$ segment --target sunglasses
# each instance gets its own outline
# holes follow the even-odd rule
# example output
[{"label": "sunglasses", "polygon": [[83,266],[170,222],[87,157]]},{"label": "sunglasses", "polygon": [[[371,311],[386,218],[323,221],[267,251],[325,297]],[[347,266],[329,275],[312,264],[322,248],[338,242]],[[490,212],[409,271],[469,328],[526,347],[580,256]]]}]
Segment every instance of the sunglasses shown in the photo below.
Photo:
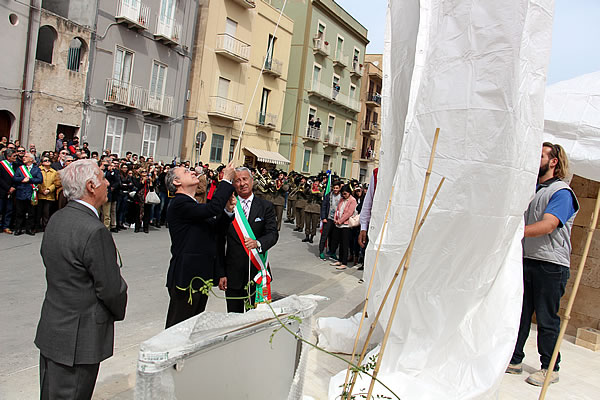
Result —
[{"label": "sunglasses", "polygon": [[50,160],[48,159],[43,159],[42,162],[50,162]]}]

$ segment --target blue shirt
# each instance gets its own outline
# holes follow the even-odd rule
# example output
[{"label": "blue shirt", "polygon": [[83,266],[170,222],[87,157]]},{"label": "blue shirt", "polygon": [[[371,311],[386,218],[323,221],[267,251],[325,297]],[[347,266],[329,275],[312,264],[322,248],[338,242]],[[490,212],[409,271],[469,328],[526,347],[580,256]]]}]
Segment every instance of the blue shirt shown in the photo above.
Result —
[{"label": "blue shirt", "polygon": [[571,193],[568,189],[561,189],[554,193],[551,198],[544,212],[553,215],[560,220],[559,227],[562,227],[574,214],[576,210],[574,204],[573,197]]}]

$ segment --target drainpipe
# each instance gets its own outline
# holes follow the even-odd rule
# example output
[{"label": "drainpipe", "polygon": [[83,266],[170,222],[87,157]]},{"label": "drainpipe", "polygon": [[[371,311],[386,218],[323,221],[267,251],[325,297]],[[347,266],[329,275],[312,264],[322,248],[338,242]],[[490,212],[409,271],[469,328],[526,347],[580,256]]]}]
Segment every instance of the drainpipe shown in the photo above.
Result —
[{"label": "drainpipe", "polygon": [[304,43],[302,50],[300,77],[298,87],[295,122],[292,134],[292,139],[290,159],[290,164],[292,169],[295,169],[295,164],[297,147],[301,118],[301,114],[303,101],[306,70],[306,64],[308,49],[310,38],[310,30],[312,18],[312,9],[313,7],[312,0],[308,0],[307,14],[305,22]]},{"label": "drainpipe", "polygon": [[19,116],[18,140],[24,145],[23,141],[25,114],[25,105],[29,106],[27,99],[29,82],[28,81],[28,73],[30,66],[30,59],[31,43],[33,39],[32,36],[34,12],[36,8],[40,8],[39,0],[31,0],[29,10],[26,47],[25,52],[24,69],[23,73],[21,95],[21,100]]},{"label": "drainpipe", "polygon": [[90,38],[88,61],[88,68],[86,76],[83,106],[82,119],[80,127],[80,138],[82,141],[87,141],[88,118],[91,87],[93,79],[95,56],[97,45],[97,36],[96,34],[98,25],[99,5],[99,0],[96,0],[96,10]]}]

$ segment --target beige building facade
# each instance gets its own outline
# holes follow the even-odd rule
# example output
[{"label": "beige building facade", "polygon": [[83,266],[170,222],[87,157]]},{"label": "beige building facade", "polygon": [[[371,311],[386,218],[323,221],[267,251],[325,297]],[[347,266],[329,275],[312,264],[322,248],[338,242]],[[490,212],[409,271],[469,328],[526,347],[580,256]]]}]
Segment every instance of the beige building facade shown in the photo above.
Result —
[{"label": "beige building facade", "polygon": [[[203,5],[197,25],[193,65],[190,78],[190,97],[186,114],[185,131],[181,155],[182,159],[189,160],[193,164],[208,163],[212,169],[233,159],[236,165],[247,164],[253,166],[268,164],[284,165],[289,162],[278,153],[293,26],[292,20],[282,14],[279,27],[274,31],[281,12],[262,0],[210,0]],[[237,145],[240,150],[233,156]]]},{"label": "beige building facade", "polygon": [[352,173],[352,177],[364,183],[368,183],[374,169],[378,167],[379,161],[379,154],[381,142],[381,97],[383,79],[382,64],[383,58],[383,54],[365,54],[365,71],[362,81],[360,94],[361,110],[359,114],[356,135],[356,149],[353,155]]}]

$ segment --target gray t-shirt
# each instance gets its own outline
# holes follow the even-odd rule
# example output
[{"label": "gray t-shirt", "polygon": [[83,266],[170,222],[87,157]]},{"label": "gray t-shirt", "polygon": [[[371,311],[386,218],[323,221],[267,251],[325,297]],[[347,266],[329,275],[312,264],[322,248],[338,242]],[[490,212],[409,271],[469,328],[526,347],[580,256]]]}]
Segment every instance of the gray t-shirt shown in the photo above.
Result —
[{"label": "gray t-shirt", "polygon": [[335,212],[337,208],[339,202],[341,198],[341,194],[335,195],[331,191],[330,198],[330,211],[329,209],[328,219],[329,219],[333,220],[334,218]]}]

